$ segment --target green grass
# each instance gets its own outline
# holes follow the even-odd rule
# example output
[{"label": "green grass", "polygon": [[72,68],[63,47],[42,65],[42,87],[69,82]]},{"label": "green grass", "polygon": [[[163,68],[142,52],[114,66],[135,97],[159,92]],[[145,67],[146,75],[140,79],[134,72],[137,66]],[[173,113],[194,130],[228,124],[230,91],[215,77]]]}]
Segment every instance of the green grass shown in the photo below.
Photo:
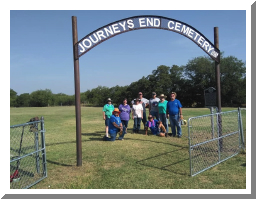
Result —
[{"label": "green grass", "polygon": [[[39,183],[32,187],[32,189],[48,189],[49,187],[53,189],[246,189],[246,154],[240,154],[194,177],[190,177],[189,162],[188,141],[187,137],[188,133],[187,126],[182,126],[183,136],[181,139],[175,138],[164,138],[151,135],[145,136],[143,131],[139,134],[131,134],[131,129],[133,125],[133,120],[129,121],[128,133],[125,137],[125,141],[103,142],[102,138],[105,133],[104,121],[102,117],[102,108],[81,107],[82,137],[82,154],[83,164],[80,168],[76,166],[76,132],[75,107],[47,107],[43,108],[10,108],[10,124],[12,125],[27,122],[31,118],[37,116],[44,116],[46,133],[46,152],[48,177]],[[195,116],[210,114],[209,108],[183,108],[184,119]],[[222,111],[235,110],[235,108],[223,108]]]}]

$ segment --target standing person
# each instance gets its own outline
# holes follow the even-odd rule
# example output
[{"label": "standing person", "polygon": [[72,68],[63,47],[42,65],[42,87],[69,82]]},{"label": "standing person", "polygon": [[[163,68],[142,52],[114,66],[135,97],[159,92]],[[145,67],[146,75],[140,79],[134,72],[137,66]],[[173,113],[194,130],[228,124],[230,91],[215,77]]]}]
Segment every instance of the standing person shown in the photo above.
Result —
[{"label": "standing person", "polygon": [[103,110],[103,120],[105,120],[105,127],[106,137],[108,137],[108,136],[109,120],[111,116],[114,109],[114,105],[113,107],[111,98],[108,98],[107,100],[107,104],[104,105]]},{"label": "standing person", "polygon": [[157,96],[156,98],[156,93],[154,92],[152,92],[152,98],[150,98],[149,103],[149,114],[156,118],[158,120],[159,120],[158,105],[158,104],[160,100]]},{"label": "standing person", "polygon": [[177,129],[177,134],[178,138],[181,138],[182,134],[181,127],[181,122],[180,122],[183,117],[182,112],[182,106],[179,100],[176,99],[177,95],[175,92],[171,92],[170,96],[171,100],[167,102],[167,117],[169,117],[172,133],[172,137],[175,137],[176,135],[176,127]]},{"label": "standing person", "polygon": [[120,112],[120,117],[123,127],[124,127],[123,131],[123,135],[127,133],[128,122],[129,122],[131,110],[130,106],[127,103],[127,98],[124,98],[123,102],[124,103],[119,105],[119,109],[121,113]]},{"label": "standing person", "polygon": [[160,100],[158,104],[158,110],[159,116],[159,120],[162,121],[163,124],[166,130],[165,136],[167,137],[168,135],[168,129],[169,131],[168,125],[168,121],[166,113],[167,109],[167,105],[168,101],[164,99],[168,97],[163,94],[162,94],[159,96]]},{"label": "standing person", "polygon": [[152,134],[155,135],[162,137],[164,137],[166,132],[166,130],[164,126],[161,121],[159,121],[156,119],[151,115],[148,116],[148,121],[146,123],[146,130],[145,134],[146,136],[148,132],[148,128],[150,128]]},{"label": "standing person", "polygon": [[106,136],[103,137],[103,140],[106,141],[115,141],[116,139],[117,133],[120,132],[119,137],[120,140],[123,140],[123,128],[121,120],[119,116],[120,112],[118,108],[115,108],[113,111],[111,116],[109,120],[109,130],[110,138]]},{"label": "standing person", "polygon": [[132,119],[134,120],[133,133],[139,133],[141,121],[143,118],[143,107],[141,103],[140,104],[140,99],[138,98],[136,99],[134,99],[135,104],[132,107]]},{"label": "standing person", "polygon": [[138,97],[140,100],[140,104],[142,104],[143,108],[143,116],[142,120],[144,127],[144,131],[145,129],[145,125],[147,121],[146,110],[147,105],[148,107],[149,101],[149,100],[145,98],[143,98],[143,96],[142,92],[140,92],[138,93]]}]

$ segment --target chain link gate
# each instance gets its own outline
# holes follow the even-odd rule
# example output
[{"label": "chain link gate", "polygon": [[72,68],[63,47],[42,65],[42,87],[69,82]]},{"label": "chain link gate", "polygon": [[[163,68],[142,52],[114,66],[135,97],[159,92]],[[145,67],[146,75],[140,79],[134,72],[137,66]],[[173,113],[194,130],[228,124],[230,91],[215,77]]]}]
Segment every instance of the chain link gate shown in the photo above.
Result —
[{"label": "chain link gate", "polygon": [[45,140],[44,118],[42,116],[40,120],[24,123],[25,124],[14,125],[10,127],[10,189],[25,189],[30,187],[47,177],[46,161]]},{"label": "chain link gate", "polygon": [[192,177],[224,161],[236,155],[240,152],[240,149],[244,147],[243,135],[243,131],[241,127],[242,121],[241,113],[240,109],[238,110],[230,111],[194,117],[189,118],[188,123],[189,154],[190,158],[190,173]]}]

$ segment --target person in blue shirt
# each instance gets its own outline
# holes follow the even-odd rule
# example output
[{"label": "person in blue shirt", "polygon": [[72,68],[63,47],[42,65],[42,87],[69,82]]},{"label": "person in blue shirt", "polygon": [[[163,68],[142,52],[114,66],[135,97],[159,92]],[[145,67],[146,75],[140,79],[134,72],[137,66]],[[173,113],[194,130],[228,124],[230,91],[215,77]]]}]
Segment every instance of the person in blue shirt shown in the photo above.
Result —
[{"label": "person in blue shirt", "polygon": [[145,125],[146,128],[145,135],[149,134],[148,133],[148,128],[150,129],[152,134],[155,135],[162,137],[164,137],[166,132],[166,130],[164,126],[161,121],[159,121],[156,119],[151,115],[149,115],[148,118],[148,120]]},{"label": "person in blue shirt", "polygon": [[116,139],[117,133],[120,132],[119,134],[119,138],[117,139],[122,140],[123,140],[124,133],[123,132],[123,126],[121,120],[119,116],[120,112],[118,108],[115,108],[113,111],[111,117],[110,115],[109,124],[109,132],[108,130],[110,137],[110,138],[105,135],[103,138],[104,141],[115,141]]},{"label": "person in blue shirt", "polygon": [[171,100],[167,102],[167,118],[169,117],[172,133],[172,135],[170,136],[175,137],[176,135],[176,127],[177,129],[177,134],[178,138],[181,138],[182,134],[181,127],[181,122],[179,122],[183,119],[182,110],[182,106],[179,100],[176,99],[177,95],[175,92],[171,92],[170,96]]}]

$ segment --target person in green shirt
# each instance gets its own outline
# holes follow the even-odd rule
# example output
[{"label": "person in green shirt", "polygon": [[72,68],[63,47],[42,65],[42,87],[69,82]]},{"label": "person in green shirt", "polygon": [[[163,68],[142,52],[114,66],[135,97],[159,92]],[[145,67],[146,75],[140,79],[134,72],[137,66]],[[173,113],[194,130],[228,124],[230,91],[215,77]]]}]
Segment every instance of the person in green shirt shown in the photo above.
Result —
[{"label": "person in green shirt", "polygon": [[167,137],[168,135],[168,119],[166,115],[167,105],[168,101],[164,99],[168,96],[166,96],[163,94],[162,94],[157,98],[160,98],[160,101],[158,102],[158,106],[159,120],[162,121],[163,124],[166,130],[165,136]]},{"label": "person in green shirt", "polygon": [[109,124],[109,120],[111,116],[114,109],[114,105],[113,107],[111,98],[108,98],[107,100],[107,104],[104,105],[103,110],[103,120],[105,120],[105,125],[106,137],[108,137],[108,132],[109,128],[108,130]]}]

